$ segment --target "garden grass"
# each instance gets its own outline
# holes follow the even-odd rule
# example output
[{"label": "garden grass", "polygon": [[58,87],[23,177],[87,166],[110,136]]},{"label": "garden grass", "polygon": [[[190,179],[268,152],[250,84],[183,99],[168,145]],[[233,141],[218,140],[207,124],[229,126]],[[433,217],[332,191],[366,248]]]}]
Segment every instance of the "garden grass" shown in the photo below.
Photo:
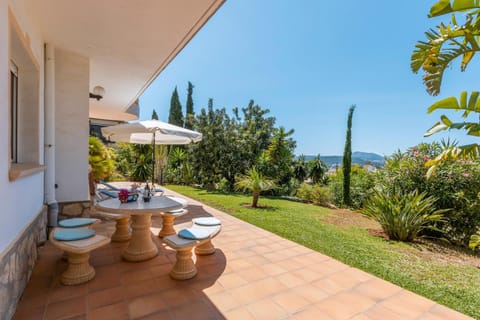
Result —
[{"label": "garden grass", "polygon": [[261,197],[259,203],[263,208],[254,209],[244,206],[251,203],[251,197],[243,194],[230,194],[206,191],[202,189],[185,186],[168,185],[167,188],[195,199],[232,215],[240,219],[343,262],[351,266],[358,268],[472,317],[480,319],[480,270],[474,266],[466,264],[450,263],[436,259],[424,259],[417,254],[422,248],[421,244],[414,245],[386,240],[372,235],[364,228],[338,226],[327,223],[324,219],[335,212],[327,208],[276,198]]}]

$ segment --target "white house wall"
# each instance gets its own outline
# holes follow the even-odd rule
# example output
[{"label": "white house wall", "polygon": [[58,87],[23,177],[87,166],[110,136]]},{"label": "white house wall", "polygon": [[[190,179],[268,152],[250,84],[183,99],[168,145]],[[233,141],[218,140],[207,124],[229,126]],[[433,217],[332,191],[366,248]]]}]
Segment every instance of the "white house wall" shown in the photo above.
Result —
[{"label": "white house wall", "polygon": [[88,163],[89,113],[88,103],[89,83],[89,62],[88,58],[57,48],[55,52],[55,130],[55,154],[56,198],[57,202],[84,201],[89,199],[88,180]]},{"label": "white house wall", "polygon": [[[23,33],[29,41],[31,51],[40,66],[39,102],[39,113],[43,115],[43,40],[36,32],[24,8],[23,1],[13,1],[0,0],[0,102],[0,197],[1,201],[0,220],[0,259],[6,249],[10,247],[24,229],[29,226],[43,208],[44,188],[43,172],[39,172],[29,176],[20,178],[14,181],[9,181],[9,104],[8,99],[9,49],[8,45],[9,33],[9,26],[8,7],[12,11]],[[41,165],[43,162],[43,150],[41,147],[37,160]],[[43,130],[43,116],[40,116],[37,125],[39,130]],[[39,145],[43,147],[43,132],[38,132]]]}]

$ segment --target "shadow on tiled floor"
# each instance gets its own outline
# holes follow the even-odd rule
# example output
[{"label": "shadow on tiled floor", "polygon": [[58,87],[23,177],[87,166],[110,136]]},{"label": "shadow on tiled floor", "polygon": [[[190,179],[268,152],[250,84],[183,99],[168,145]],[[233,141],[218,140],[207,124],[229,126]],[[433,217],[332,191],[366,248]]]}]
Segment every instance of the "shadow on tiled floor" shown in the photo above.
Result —
[{"label": "shadow on tiled floor", "polygon": [[[159,254],[151,260],[135,263],[121,260],[121,253],[127,244],[114,243],[92,252],[91,261],[96,270],[96,277],[86,284],[68,287],[59,284],[59,277],[67,264],[61,260],[62,252],[48,243],[40,249],[39,259],[29,283],[18,306],[14,319],[233,319],[447,319],[469,319],[463,315],[373,276],[239,220],[231,216],[189,199],[189,214],[181,217],[176,222],[177,230],[197,216],[214,216],[222,220],[223,230],[213,241],[217,248],[216,254],[195,259],[198,270],[197,277],[184,281],[171,280],[168,274],[175,258],[175,252],[164,245],[155,234],[161,226],[161,218],[154,217],[152,221],[152,237],[159,249]],[[97,228],[98,233],[110,235],[114,229],[114,222],[106,222]]]}]

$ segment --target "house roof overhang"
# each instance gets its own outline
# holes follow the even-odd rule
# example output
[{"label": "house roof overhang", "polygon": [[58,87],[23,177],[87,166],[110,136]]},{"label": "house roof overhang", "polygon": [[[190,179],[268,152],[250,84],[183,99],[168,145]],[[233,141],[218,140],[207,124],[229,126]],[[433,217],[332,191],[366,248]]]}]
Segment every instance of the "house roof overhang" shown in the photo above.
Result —
[{"label": "house roof overhang", "polygon": [[53,0],[27,0],[30,12],[41,30],[45,42],[90,58],[90,91],[97,85],[105,88],[106,93],[101,100],[90,99],[90,118],[118,120],[134,120],[138,118],[138,98],[151,83],[156,78],[221,6],[225,0],[141,0],[137,1],[121,0],[89,0],[75,1]]}]

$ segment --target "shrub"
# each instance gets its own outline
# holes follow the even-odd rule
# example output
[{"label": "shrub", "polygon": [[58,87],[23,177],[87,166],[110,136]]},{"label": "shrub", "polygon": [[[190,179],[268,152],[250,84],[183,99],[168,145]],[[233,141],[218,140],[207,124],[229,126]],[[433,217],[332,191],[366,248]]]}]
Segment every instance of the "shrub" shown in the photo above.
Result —
[{"label": "shrub", "polygon": [[89,154],[88,159],[90,164],[92,168],[92,173],[95,180],[109,179],[113,173],[114,169],[114,158],[115,154],[113,150],[105,146],[99,138],[91,136],[89,139]]},{"label": "shrub", "polygon": [[[351,169],[350,195],[352,208],[362,208],[370,195],[374,185],[374,174],[369,172],[365,169],[357,165],[353,165]],[[339,207],[343,205],[343,174],[342,170],[338,170],[337,172],[330,176],[328,185],[330,190],[331,199],[335,205]]]},{"label": "shrub", "polygon": [[329,188],[325,186],[318,185],[314,185],[312,188],[311,193],[311,201],[316,204],[323,206],[325,206],[329,205],[331,201],[330,192]]},{"label": "shrub", "polygon": [[417,237],[422,230],[433,228],[432,222],[442,220],[442,214],[447,210],[436,210],[435,205],[436,198],[432,197],[428,197],[426,193],[419,193],[415,191],[406,194],[398,193],[394,194],[383,191],[376,191],[369,200],[362,211],[364,215],[378,222],[382,227],[384,231],[392,240],[411,241]]},{"label": "shrub", "polygon": [[305,201],[311,202],[312,200],[312,189],[313,189],[312,185],[311,185],[307,183],[302,183],[295,193],[295,196]]},{"label": "shrub", "polygon": [[423,230],[424,234],[435,237],[442,236],[454,243],[467,246],[470,236],[475,233],[480,224],[480,201],[479,197],[480,187],[480,168],[478,163],[459,159],[453,159],[446,161],[437,167],[431,177],[427,179],[426,174],[428,169],[424,164],[429,160],[437,156],[442,151],[442,147],[437,143],[430,144],[420,144],[409,149],[405,153],[398,152],[387,160],[384,170],[378,176],[377,183],[390,192],[408,193],[417,190],[437,199],[435,204],[438,209],[450,209],[441,222],[434,222],[436,229],[441,229],[444,233],[439,233],[433,230]]},{"label": "shrub", "polygon": [[314,203],[318,205],[325,206],[329,205],[331,201],[330,191],[328,187],[316,184],[312,185],[306,183],[302,183],[296,192],[295,196],[305,201]]}]

